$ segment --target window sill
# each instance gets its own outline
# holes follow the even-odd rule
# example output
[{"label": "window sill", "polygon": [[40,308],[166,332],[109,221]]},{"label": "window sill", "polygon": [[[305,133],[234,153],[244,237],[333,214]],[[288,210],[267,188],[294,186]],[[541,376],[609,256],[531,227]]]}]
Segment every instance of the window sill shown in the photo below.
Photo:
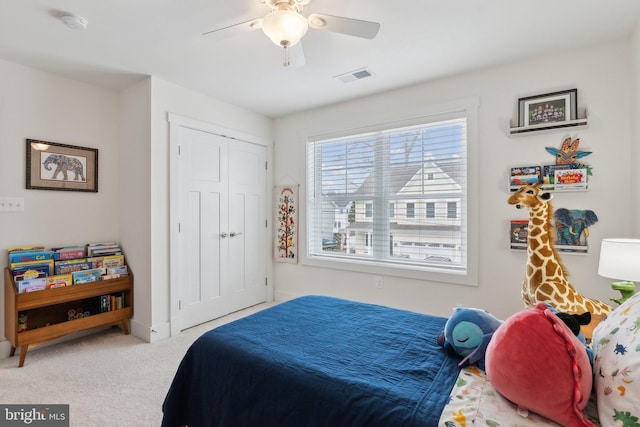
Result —
[{"label": "window sill", "polygon": [[453,269],[439,268],[435,266],[426,266],[422,267],[413,265],[391,264],[375,261],[348,259],[340,259],[327,256],[315,255],[311,257],[305,256],[301,257],[301,263],[304,265],[322,268],[338,269],[375,275],[380,275],[426,281],[440,282],[454,284],[470,286],[477,286],[477,276],[470,273],[468,267],[466,271],[457,271]]}]

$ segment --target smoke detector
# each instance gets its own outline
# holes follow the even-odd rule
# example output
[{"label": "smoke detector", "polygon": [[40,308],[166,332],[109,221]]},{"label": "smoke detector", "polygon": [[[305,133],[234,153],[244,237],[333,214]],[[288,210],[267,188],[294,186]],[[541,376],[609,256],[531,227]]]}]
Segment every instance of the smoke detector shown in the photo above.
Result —
[{"label": "smoke detector", "polygon": [[63,14],[60,19],[66,26],[72,29],[77,30],[83,30],[87,28],[88,22],[86,19],[80,16],[71,14]]}]

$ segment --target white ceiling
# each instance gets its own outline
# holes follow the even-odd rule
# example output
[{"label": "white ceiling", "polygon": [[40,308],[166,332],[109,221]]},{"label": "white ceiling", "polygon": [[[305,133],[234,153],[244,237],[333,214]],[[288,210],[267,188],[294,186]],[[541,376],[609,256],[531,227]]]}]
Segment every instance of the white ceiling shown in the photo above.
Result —
[{"label": "white ceiling", "polygon": [[[382,28],[374,41],[311,29],[302,40],[307,64],[302,67],[282,67],[283,50],[275,45],[259,30],[215,42],[201,35],[207,31],[264,16],[269,10],[257,0],[1,0],[0,5],[0,58],[50,71],[86,82],[119,90],[145,76],[152,75],[270,117],[278,116],[491,65],[549,52],[554,52],[631,35],[640,15],[640,0],[314,0],[302,11],[305,16],[313,12],[379,22]],[[89,21],[86,31],[73,31],[58,20],[62,12],[79,14]],[[331,77],[367,66],[375,76],[345,84]],[[572,64],[559,64],[570,73]]]}]

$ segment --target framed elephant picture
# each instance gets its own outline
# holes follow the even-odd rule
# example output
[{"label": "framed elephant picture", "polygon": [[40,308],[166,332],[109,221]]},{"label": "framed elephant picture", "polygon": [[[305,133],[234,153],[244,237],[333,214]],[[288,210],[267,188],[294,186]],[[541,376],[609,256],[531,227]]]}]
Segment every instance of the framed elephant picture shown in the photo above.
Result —
[{"label": "framed elephant picture", "polygon": [[67,191],[98,192],[98,149],[81,147],[31,139],[26,139],[26,189],[33,189]]}]

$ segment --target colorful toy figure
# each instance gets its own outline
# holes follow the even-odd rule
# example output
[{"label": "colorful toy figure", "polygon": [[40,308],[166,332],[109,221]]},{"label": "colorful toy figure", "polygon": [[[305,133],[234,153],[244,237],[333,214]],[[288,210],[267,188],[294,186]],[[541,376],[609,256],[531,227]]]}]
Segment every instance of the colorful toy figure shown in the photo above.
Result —
[{"label": "colorful toy figure", "polygon": [[485,310],[473,308],[464,308],[458,307],[447,321],[445,325],[445,329],[438,337],[437,343],[446,349],[450,348],[457,354],[463,357],[462,361],[457,366],[463,367],[477,363],[478,367],[484,370],[484,359],[486,349],[495,330],[503,323]]},{"label": "colorful toy figure", "polygon": [[[594,326],[612,311],[612,307],[601,301],[586,296],[577,291],[569,281],[562,261],[555,247],[554,211],[551,204],[552,194],[545,191],[538,185],[524,185],[508,198],[508,203],[519,209],[524,208],[529,211],[527,254],[527,261],[525,267],[525,278],[522,283],[521,293],[525,307],[535,307],[538,302],[548,303],[559,311],[575,314],[590,312],[592,316],[592,326]],[[586,339],[591,339],[591,333],[585,333]]]},{"label": "colorful toy figure", "polygon": [[560,149],[555,148],[551,147],[546,147],[546,151],[555,156],[557,165],[565,165],[572,164],[576,163],[578,159],[593,154],[589,151],[579,151],[578,148],[580,140],[579,138],[575,139],[572,143],[570,136],[563,141]]},{"label": "colorful toy figure", "polygon": [[589,227],[598,221],[597,215],[591,210],[572,210],[561,208],[556,210],[554,215],[557,229],[557,239],[556,244],[561,245],[586,245],[586,239],[589,235]]}]

